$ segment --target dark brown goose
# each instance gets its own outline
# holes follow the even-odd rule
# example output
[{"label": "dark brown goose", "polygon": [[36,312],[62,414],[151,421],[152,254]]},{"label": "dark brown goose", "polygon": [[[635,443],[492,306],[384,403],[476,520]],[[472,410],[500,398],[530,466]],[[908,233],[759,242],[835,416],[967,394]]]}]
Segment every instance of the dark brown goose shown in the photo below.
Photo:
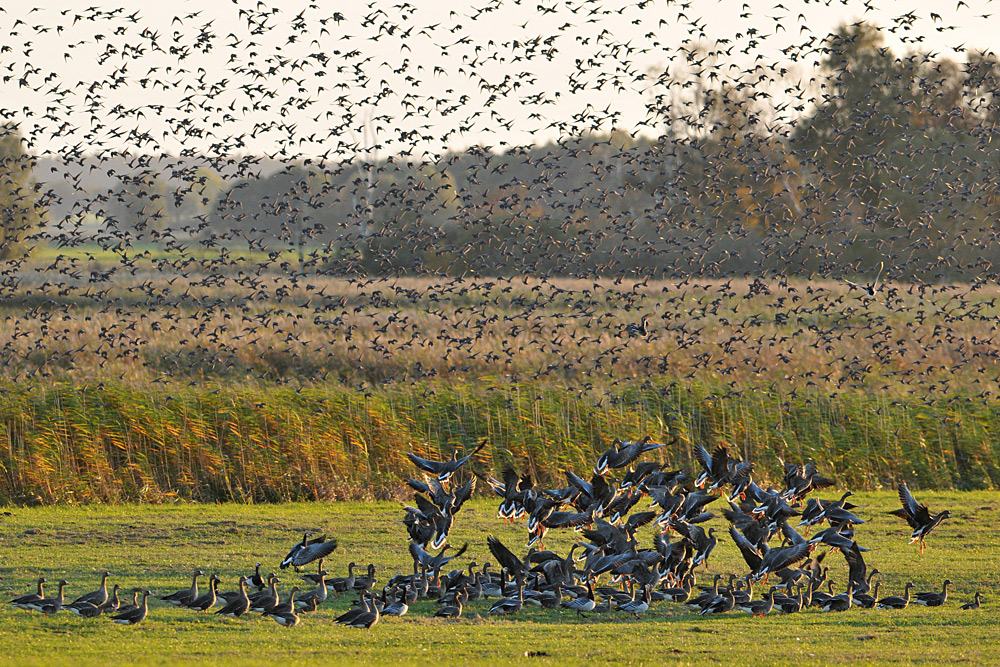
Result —
[{"label": "dark brown goose", "polygon": [[147,617],[148,609],[148,598],[150,594],[149,590],[142,591],[142,598],[140,603],[136,609],[120,612],[112,616],[113,622],[117,624],[130,625],[136,625],[140,623]]},{"label": "dark brown goose", "polygon": [[239,586],[238,595],[234,598],[230,600],[220,609],[216,611],[216,615],[220,615],[235,618],[239,617],[248,611],[250,603],[246,591],[246,577],[240,577],[238,582]]},{"label": "dark brown goose", "polygon": [[942,592],[918,592],[912,601],[913,604],[921,605],[931,607],[941,606],[948,600],[948,587],[954,583],[947,579],[943,583]]},{"label": "dark brown goose", "polygon": [[197,612],[204,612],[214,607],[217,601],[217,586],[220,580],[218,576],[212,574],[209,579],[210,589],[208,592],[203,594],[184,606]]},{"label": "dark brown goose", "polygon": [[48,615],[56,613],[62,609],[64,602],[64,588],[68,585],[68,581],[61,579],[58,583],[58,592],[57,596],[50,598],[45,598],[25,604],[25,608],[36,611],[39,611]]},{"label": "dark brown goose", "polygon": [[40,577],[37,581],[37,588],[35,593],[25,595],[15,598],[10,601],[11,605],[18,608],[27,609],[27,605],[30,603],[39,601],[44,599],[44,592],[43,588],[47,580],[45,577]]},{"label": "dark brown goose", "polygon": [[99,588],[93,591],[81,596],[74,600],[72,604],[87,602],[97,606],[101,605],[108,600],[107,580],[111,574],[104,569],[101,573],[101,582]]},{"label": "dark brown goose", "polygon": [[196,570],[193,575],[191,587],[176,592],[169,595],[160,597],[161,600],[176,606],[186,606],[199,597],[198,586],[198,578],[206,574],[200,570]]},{"label": "dark brown goose", "polygon": [[931,515],[928,506],[917,502],[910,493],[906,484],[902,481],[897,489],[902,508],[889,513],[906,520],[913,529],[911,536],[910,543],[919,542],[921,554],[925,547],[924,541],[931,531],[944,520],[951,517],[951,512],[947,509],[936,515]]},{"label": "dark brown goose", "polygon": [[901,610],[906,608],[909,604],[910,600],[910,590],[913,586],[913,582],[907,582],[903,596],[891,596],[881,599],[876,605],[878,609]]}]

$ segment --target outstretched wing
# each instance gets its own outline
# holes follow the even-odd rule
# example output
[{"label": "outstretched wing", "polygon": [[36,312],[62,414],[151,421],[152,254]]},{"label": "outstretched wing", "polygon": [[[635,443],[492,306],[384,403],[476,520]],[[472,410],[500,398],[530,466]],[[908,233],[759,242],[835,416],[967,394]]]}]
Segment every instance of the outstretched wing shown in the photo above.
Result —
[{"label": "outstretched wing", "polygon": [[428,460],[420,457],[411,452],[406,455],[416,467],[426,472],[434,474],[438,474],[441,467],[441,462]]},{"label": "outstretched wing", "polygon": [[729,532],[732,539],[739,549],[745,561],[750,568],[752,572],[757,570],[760,566],[762,559],[760,554],[754,546],[748,541],[744,535],[737,530],[734,526],[730,526]]},{"label": "outstretched wing", "polygon": [[523,562],[501,542],[493,536],[488,536],[487,543],[490,551],[502,567],[506,568],[511,575],[523,575],[524,567]]},{"label": "outstretched wing", "polygon": [[336,540],[331,540],[319,543],[315,543],[308,545],[300,550],[294,557],[291,564],[294,567],[299,567],[328,556],[337,548],[338,544]]}]

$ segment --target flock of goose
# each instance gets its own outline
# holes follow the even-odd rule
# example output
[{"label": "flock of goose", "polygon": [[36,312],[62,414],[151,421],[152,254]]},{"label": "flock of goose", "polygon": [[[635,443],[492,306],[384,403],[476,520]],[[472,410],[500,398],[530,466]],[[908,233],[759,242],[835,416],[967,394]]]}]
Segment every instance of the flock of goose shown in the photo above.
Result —
[{"label": "flock of goose", "polygon": [[[763,488],[753,480],[753,464],[737,459],[726,446],[696,450],[702,469],[693,482],[686,472],[664,470],[659,462],[639,461],[643,454],[668,445],[647,438],[634,442],[617,442],[600,456],[589,481],[567,471],[565,488],[542,489],[530,477],[506,468],[502,480],[485,479],[501,500],[497,516],[506,521],[527,521],[527,553],[521,558],[494,536],[487,537],[487,547],[499,566],[470,562],[466,569],[445,569],[467,551],[468,543],[449,554],[448,535],[456,515],[475,490],[476,477],[452,489],[452,477],[484,445],[462,458],[440,461],[409,455],[415,466],[431,476],[406,481],[415,492],[415,506],[406,506],[404,519],[414,571],[395,575],[376,593],[376,565],[368,564],[366,576],[359,576],[352,561],[346,576],[329,577],[323,562],[338,546],[337,541],[307,532],[280,563],[281,570],[318,563],[317,572],[301,575],[311,588],[292,587],[287,596],[279,594],[277,574],[262,575],[259,561],[253,574],[238,577],[236,590],[219,592],[220,578],[212,573],[207,593],[199,590],[199,579],[207,574],[195,569],[190,586],[159,599],[186,609],[236,618],[255,611],[287,627],[299,624],[302,613],[315,611],[333,595],[358,593],[358,600],[335,622],[352,627],[371,628],[383,616],[403,616],[415,600],[430,599],[440,603],[434,617],[459,618],[471,602],[495,597],[487,612],[491,617],[518,614],[526,604],[587,614],[616,610],[639,617],[659,601],[684,604],[703,615],[742,611],[758,617],[774,612],[795,613],[813,606],[825,612],[842,612],[853,608],[903,609],[911,604],[939,607],[947,602],[951,580],[944,580],[941,590],[913,593],[909,582],[901,595],[880,597],[879,570],[868,568],[854,530],[867,522],[855,514],[849,490],[838,499],[806,498],[812,492],[834,485],[811,464],[786,464],[783,489]],[[11,600],[12,606],[49,615],[65,610],[86,618],[108,615],[116,624],[135,625],[147,618],[149,590],[134,589],[131,605],[121,603],[119,583],[108,590],[109,571],[102,571],[99,589],[64,603],[65,580],[60,580],[56,597],[44,595],[45,577],[38,579],[36,592]],[[745,576],[715,574],[710,585],[696,586],[696,568],[705,567],[719,540],[714,527],[706,531],[700,525],[715,515],[707,507],[725,499],[722,514],[730,524],[728,533],[749,568]],[[900,509],[891,512],[912,526],[911,542],[923,543],[936,526],[951,516],[948,509],[936,514],[915,500],[904,482],[899,484]],[[540,547],[549,530],[574,529],[582,536],[564,556]],[[837,594],[825,557],[837,550],[844,556],[848,584]],[[646,524],[654,527],[651,548],[641,548],[636,532]],[[961,608],[978,609],[981,593]],[[644,501],[651,509],[631,512]],[[773,582],[762,595],[754,595],[769,582]],[[820,545],[829,549],[814,555]]]}]

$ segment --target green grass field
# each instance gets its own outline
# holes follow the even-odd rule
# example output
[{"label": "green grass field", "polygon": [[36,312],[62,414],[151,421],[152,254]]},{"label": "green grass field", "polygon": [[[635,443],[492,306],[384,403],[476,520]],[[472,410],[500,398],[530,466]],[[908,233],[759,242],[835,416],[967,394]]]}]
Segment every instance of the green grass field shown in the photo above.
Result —
[{"label": "green grass field", "polygon": [[[938,590],[945,576],[957,583],[951,598],[943,609],[912,607],[900,612],[854,610],[839,614],[814,611],[754,620],[742,613],[704,619],[679,606],[660,602],[639,621],[618,613],[587,618],[532,608],[511,619],[487,619],[485,602],[475,603],[460,622],[429,619],[433,603],[419,602],[404,619],[384,619],[370,631],[341,628],[331,620],[349,604],[346,596],[330,602],[289,630],[258,616],[237,620],[198,615],[153,601],[147,621],[136,627],[115,626],[105,618],[87,620],[62,612],[51,617],[6,607],[0,609],[0,648],[7,660],[18,664],[138,662],[153,664],[199,661],[220,664],[294,662],[397,664],[415,663],[482,664],[706,663],[755,664],[995,662],[995,631],[1000,610],[993,590],[1000,576],[997,554],[1000,507],[995,494],[984,492],[923,492],[916,495],[933,508],[950,508],[955,515],[932,534],[924,555],[908,543],[905,523],[884,513],[896,505],[893,493],[859,493],[860,515],[872,521],[858,528],[858,542],[871,549],[865,561],[883,571],[883,595],[900,593],[906,581],[914,581],[917,590]],[[220,574],[227,590],[259,560],[273,569],[305,528],[321,528],[341,542],[326,569],[344,575],[348,560],[376,564],[383,584],[393,573],[411,571],[399,505],[391,501],[262,505],[188,505],[13,508],[2,520],[0,555],[3,591],[9,598],[30,591],[37,576],[68,579],[67,599],[96,588],[99,568],[108,568],[123,587],[147,586],[162,594],[186,587],[193,567]],[[500,523],[493,501],[475,500],[458,515],[451,543],[470,542],[468,554],[452,563],[460,567],[489,557],[484,538],[494,533],[517,553],[524,553],[524,526]],[[735,548],[727,538],[713,554],[709,572],[747,572]],[[833,579],[846,583],[846,565],[837,552],[827,557]],[[573,541],[573,533],[551,535],[544,546],[563,553]],[[957,608],[981,589],[985,598],[981,611],[967,612]],[[298,579],[288,570],[282,585],[285,591]],[[639,533],[644,543],[652,540],[650,527]],[[708,525],[725,526],[718,517]]]}]

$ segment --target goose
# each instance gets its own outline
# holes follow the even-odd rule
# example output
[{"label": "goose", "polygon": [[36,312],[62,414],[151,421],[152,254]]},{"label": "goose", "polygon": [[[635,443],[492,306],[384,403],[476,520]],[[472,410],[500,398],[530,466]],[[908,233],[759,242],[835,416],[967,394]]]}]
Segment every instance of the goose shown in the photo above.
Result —
[{"label": "goose", "polygon": [[352,609],[338,617],[335,621],[339,624],[361,629],[366,629],[370,628],[376,624],[380,617],[380,612],[374,602],[368,594],[363,594],[361,601],[362,605],[360,608]]},{"label": "goose", "polygon": [[324,570],[324,563],[325,559],[321,558],[318,562],[317,573],[307,573],[300,576],[302,580],[318,586],[322,582],[326,580],[326,575],[329,573]]},{"label": "goose", "polygon": [[25,608],[35,611],[39,611],[48,615],[56,613],[63,607],[64,601],[64,589],[69,582],[61,579],[58,583],[58,592],[57,596],[50,598],[45,598],[32,602],[26,603]]},{"label": "goose", "polygon": [[849,610],[853,605],[853,596],[852,587],[848,585],[846,593],[840,594],[832,597],[825,602],[820,609],[825,612],[841,612]]},{"label": "goose", "polygon": [[381,612],[383,616],[393,616],[398,617],[403,616],[408,612],[409,604],[407,599],[409,588],[405,584],[400,591],[398,600],[386,605]]},{"label": "goose", "polygon": [[758,551],[735,526],[730,526],[730,535],[740,550],[746,563],[751,569],[750,580],[766,578],[768,574],[788,567],[808,557],[812,546],[786,522],[782,522],[781,529],[790,546],[769,549],[764,545],[763,551]]},{"label": "goose", "polygon": [[74,600],[72,604],[84,602],[88,602],[96,606],[100,605],[108,600],[107,580],[111,573],[103,569],[101,573],[101,583],[98,589],[81,596]]},{"label": "goose", "polygon": [[913,582],[908,582],[905,587],[905,591],[903,596],[892,596],[880,599],[876,606],[879,609],[900,610],[906,608],[910,601],[910,590],[913,586]]},{"label": "goose", "polygon": [[444,606],[437,610],[433,616],[437,618],[447,618],[452,619],[461,617],[463,609],[463,605],[468,602],[468,591],[463,587],[456,595],[454,604]]},{"label": "goose", "polygon": [[113,622],[117,624],[130,625],[136,625],[142,622],[146,618],[148,611],[148,598],[150,594],[149,590],[142,591],[142,598],[140,604],[134,609],[123,612],[119,611],[119,613],[112,616]]},{"label": "goose", "polygon": [[291,566],[295,569],[321,558],[328,557],[339,545],[335,539],[326,540],[324,535],[311,540],[308,538],[315,533],[307,531],[304,535],[302,541],[294,545],[279,566],[281,570]]},{"label": "goose", "polygon": [[261,592],[250,597],[250,611],[264,613],[270,610],[280,603],[280,598],[276,587],[280,580],[272,574],[269,577],[269,583],[268,588]]},{"label": "goose", "polygon": [[377,580],[375,577],[376,567],[375,565],[370,563],[367,567],[367,575],[361,578],[357,578],[354,583],[354,590],[359,591],[369,591]]},{"label": "goose", "polygon": [[166,596],[161,596],[159,600],[167,602],[175,606],[185,606],[191,603],[199,596],[198,589],[198,578],[206,574],[200,570],[195,570],[192,579],[192,583],[190,587],[176,592]]},{"label": "goose", "polygon": [[572,600],[563,601],[562,606],[573,611],[578,615],[582,615],[591,612],[595,609],[596,604],[593,587],[589,576],[585,582],[587,594]]},{"label": "goose", "polygon": [[297,607],[304,609],[311,607],[310,611],[313,611],[320,604],[324,603],[328,597],[328,588],[324,576],[328,573],[320,572],[320,584],[313,590],[304,592],[296,602]]},{"label": "goose", "polygon": [[879,590],[881,582],[877,581],[871,591],[871,593],[854,593],[854,604],[859,607],[867,609],[873,608],[877,605],[878,601]]},{"label": "goose", "polygon": [[693,575],[689,574],[684,577],[683,584],[679,587],[667,588],[660,591],[662,599],[676,603],[685,603],[690,599],[691,589],[693,585]]},{"label": "goose", "polygon": [[216,574],[211,574],[209,581],[210,588],[208,592],[203,594],[184,606],[195,611],[204,612],[214,607],[217,601],[217,586],[221,579]]},{"label": "goose", "polygon": [[594,469],[594,473],[601,476],[605,475],[613,468],[622,468],[628,466],[645,453],[674,444],[675,440],[670,443],[653,443],[651,437],[647,435],[638,441],[621,443],[617,441],[598,458],[597,464]]},{"label": "goose", "polygon": [[254,574],[247,577],[247,583],[254,587],[259,591],[264,589],[267,585],[266,581],[262,576],[260,570],[262,563],[258,561],[255,566],[255,570]]},{"label": "goose", "polygon": [[423,471],[437,476],[437,480],[443,484],[449,481],[452,475],[475,455],[486,446],[487,441],[483,440],[471,453],[460,459],[457,458],[457,450],[453,452],[452,460],[446,461],[436,461],[422,458],[411,452],[407,453],[408,458],[418,468]]},{"label": "goose", "polygon": [[777,603],[782,612],[786,614],[796,613],[802,610],[805,605],[805,601],[803,596],[801,583],[797,587],[797,593],[795,596],[787,597],[779,603]]},{"label": "goose", "polygon": [[215,612],[216,615],[226,616],[232,618],[236,618],[244,614],[249,610],[250,602],[246,590],[246,582],[252,577],[244,577],[240,576],[238,583],[239,587],[238,594],[235,598],[231,599],[220,609]]},{"label": "goose", "polygon": [[293,611],[274,611],[272,612],[264,612],[263,616],[271,619],[283,626],[288,627],[292,627],[296,625],[300,622],[300,617]]},{"label": "goose", "polygon": [[784,464],[784,475],[785,489],[781,494],[787,501],[801,500],[812,490],[829,487],[835,484],[834,480],[819,475],[815,463],[810,462],[802,466],[789,463]]},{"label": "goose", "polygon": [[637,619],[649,609],[651,601],[651,596],[650,587],[647,586],[643,588],[642,598],[637,599],[633,599],[623,604],[619,605],[618,610],[623,612],[630,613]]},{"label": "goose", "polygon": [[290,591],[287,599],[283,601],[279,602],[265,610],[264,614],[282,613],[295,611],[296,607],[295,603],[296,594],[301,590],[297,587],[293,587]]},{"label": "goose", "polygon": [[954,583],[946,579],[943,583],[943,587],[941,592],[918,592],[912,602],[916,604],[930,607],[941,606],[947,601],[948,595],[948,587]]},{"label": "goose", "polygon": [[732,611],[735,606],[734,590],[731,588],[720,596],[706,605],[698,615],[718,614],[725,613]]},{"label": "goose", "polygon": [[32,594],[28,594],[15,598],[10,601],[11,605],[18,608],[27,609],[27,604],[44,599],[44,593],[43,589],[44,585],[48,580],[44,577],[40,577],[37,581],[37,588],[36,592]]},{"label": "goose", "polygon": [[917,502],[909,491],[905,482],[901,482],[898,487],[898,493],[902,508],[889,513],[902,518],[914,529],[911,535],[910,543],[919,542],[920,546],[920,553],[924,552],[925,545],[924,541],[931,531],[944,520],[952,516],[950,510],[945,510],[936,515],[931,515],[928,506]]},{"label": "goose", "polygon": [[773,586],[764,596],[762,600],[750,601],[739,606],[740,610],[750,613],[752,617],[760,617],[768,615],[773,609],[775,604],[774,600],[775,594],[775,589]]},{"label": "goose", "polygon": [[519,577],[516,581],[516,595],[503,598],[494,603],[487,612],[491,615],[511,615],[519,613],[523,607],[524,598],[523,597],[523,579]]},{"label": "goose", "polygon": [[133,589],[133,598],[131,602],[127,604],[120,604],[117,610],[119,613],[123,613],[137,609],[138,609],[139,605],[138,596],[142,591],[141,589]]},{"label": "goose", "polygon": [[339,597],[339,593],[353,590],[356,579],[356,575],[354,570],[357,566],[355,562],[351,561],[348,566],[348,576],[344,577],[337,577],[330,580],[327,583],[329,589],[334,591],[335,597]]},{"label": "goose", "polygon": [[246,591],[245,585],[249,580],[251,575],[241,576],[238,577],[238,583],[242,582],[244,585],[242,588],[238,587],[237,589],[228,591],[216,591],[216,595],[218,603],[224,606],[230,602],[244,595],[249,599],[249,595]]},{"label": "goose", "polygon": [[981,594],[978,590],[975,594],[974,600],[967,603],[961,606],[960,609],[965,610],[979,610],[981,603]]},{"label": "goose", "polygon": [[111,593],[105,601],[100,604],[96,604],[86,601],[75,601],[63,608],[79,616],[89,618],[117,610],[119,606],[118,592],[120,589],[120,584],[115,584]]},{"label": "goose", "polygon": [[699,526],[690,524],[683,521],[672,522],[672,527],[681,535],[690,540],[694,547],[695,553],[692,563],[692,568],[702,564],[707,565],[708,558],[717,545],[719,539],[715,536],[716,528],[710,528],[707,532]]}]

